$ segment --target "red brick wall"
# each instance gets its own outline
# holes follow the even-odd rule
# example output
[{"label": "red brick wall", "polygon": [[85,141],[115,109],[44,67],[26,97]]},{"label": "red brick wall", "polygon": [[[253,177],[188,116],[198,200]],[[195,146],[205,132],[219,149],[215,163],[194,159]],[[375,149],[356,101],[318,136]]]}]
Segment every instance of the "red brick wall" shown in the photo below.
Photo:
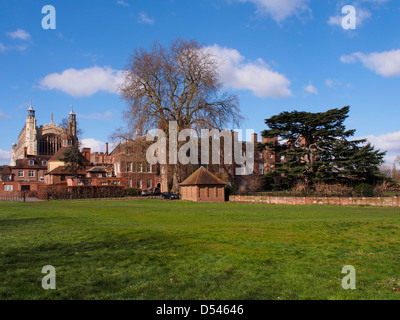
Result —
[{"label": "red brick wall", "polygon": [[356,206],[363,205],[385,207],[400,207],[400,202],[398,197],[357,198],[349,197],[344,198],[336,197],[287,197],[265,196],[230,196],[230,202],[243,202],[250,203],[271,204],[294,205],[324,205],[347,206]]}]

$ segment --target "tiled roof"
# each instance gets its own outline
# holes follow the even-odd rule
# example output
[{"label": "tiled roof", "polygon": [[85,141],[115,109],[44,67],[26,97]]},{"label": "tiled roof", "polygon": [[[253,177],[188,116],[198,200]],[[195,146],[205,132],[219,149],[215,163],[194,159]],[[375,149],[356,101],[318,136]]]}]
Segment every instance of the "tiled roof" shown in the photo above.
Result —
[{"label": "tiled roof", "polygon": [[57,161],[63,161],[61,160],[65,157],[64,154],[65,150],[67,150],[67,148],[65,147],[63,147],[57,151],[49,160],[50,162]]},{"label": "tiled roof", "polygon": [[87,170],[85,171],[87,172],[106,172],[106,168],[104,167],[98,166],[96,166],[91,168]]},{"label": "tiled roof", "polygon": [[[47,173],[45,174],[48,175],[72,175],[71,170],[72,169],[65,167],[67,166],[60,166]],[[77,173],[79,175],[84,175],[86,174],[84,170],[80,169]]]},{"label": "tiled roof", "polygon": [[[62,159],[66,158],[65,157],[64,152],[69,148],[67,147],[62,147],[62,148],[58,150],[58,152],[53,155],[49,160],[49,162],[63,161]],[[82,155],[81,154],[83,164],[88,165],[89,163],[89,161]]]},{"label": "tiled roof", "polygon": [[214,175],[209,171],[203,167],[201,167],[197,170],[193,174],[180,184],[181,186],[196,185],[226,185],[226,183],[221,180]]},{"label": "tiled roof", "polygon": [[8,175],[12,173],[12,172],[9,166],[0,166],[0,175]]},{"label": "tiled roof", "polygon": [[[16,160],[16,165],[11,168],[16,169],[45,169],[47,168],[47,164],[43,166],[43,161],[44,161],[48,162],[50,157],[51,156],[28,156],[25,158]],[[30,160],[34,162],[33,166],[29,164]]]}]

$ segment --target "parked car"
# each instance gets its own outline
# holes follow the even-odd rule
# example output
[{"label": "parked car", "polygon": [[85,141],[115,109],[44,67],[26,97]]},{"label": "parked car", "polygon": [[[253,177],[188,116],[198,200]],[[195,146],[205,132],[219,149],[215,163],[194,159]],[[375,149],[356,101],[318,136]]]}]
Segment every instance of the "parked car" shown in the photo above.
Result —
[{"label": "parked car", "polygon": [[143,196],[141,197],[146,197],[151,195],[151,193],[147,190],[142,190],[141,195]]},{"label": "parked car", "polygon": [[161,191],[160,188],[156,187],[157,188],[152,188],[150,191],[151,195],[158,196],[156,195],[161,195]]},{"label": "parked car", "polygon": [[168,200],[176,200],[180,199],[180,195],[172,192],[166,192],[162,194],[163,199]]}]

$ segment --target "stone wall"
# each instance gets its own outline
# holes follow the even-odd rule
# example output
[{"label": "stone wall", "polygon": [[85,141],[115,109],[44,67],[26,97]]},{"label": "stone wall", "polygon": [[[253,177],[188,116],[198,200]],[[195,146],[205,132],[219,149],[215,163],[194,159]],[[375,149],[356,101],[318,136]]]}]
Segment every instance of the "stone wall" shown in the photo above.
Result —
[{"label": "stone wall", "polygon": [[323,205],[346,206],[366,206],[389,207],[400,207],[399,197],[379,197],[373,198],[335,197],[288,197],[266,196],[230,196],[230,202],[254,203],[265,204],[292,205]]}]

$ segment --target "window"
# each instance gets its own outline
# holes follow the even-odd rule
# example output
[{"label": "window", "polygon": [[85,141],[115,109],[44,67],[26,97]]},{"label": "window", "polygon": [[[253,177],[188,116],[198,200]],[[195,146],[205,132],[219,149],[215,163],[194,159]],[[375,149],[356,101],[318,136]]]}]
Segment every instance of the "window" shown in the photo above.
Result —
[{"label": "window", "polygon": [[29,160],[29,165],[32,166],[35,164],[34,160]]},{"label": "window", "polygon": [[65,181],[65,176],[61,175],[63,176],[60,176],[60,181]]},{"label": "window", "polygon": [[259,170],[260,174],[264,174],[265,173],[264,170],[264,165],[263,164],[259,164]]},{"label": "window", "polygon": [[101,185],[103,186],[107,186],[108,184],[108,182],[102,182]]},{"label": "window", "polygon": [[107,177],[112,177],[112,172],[107,172]]},{"label": "window", "polygon": [[132,172],[133,170],[133,163],[131,162],[127,162],[127,172]]},{"label": "window", "polygon": [[47,166],[47,161],[42,161],[42,165],[45,166]]},{"label": "window", "polygon": [[128,179],[128,187],[131,188],[133,187],[133,183],[132,179]]},{"label": "window", "polygon": [[137,182],[137,185],[138,189],[142,189],[142,181],[140,178]]},{"label": "window", "polygon": [[259,154],[259,158],[262,159],[263,157],[263,155],[261,151]]},{"label": "window", "polygon": [[138,163],[138,172],[141,173],[143,172],[143,164],[142,163]]},{"label": "window", "polygon": [[32,178],[35,177],[35,171],[29,171],[28,173],[28,177]]},{"label": "window", "polygon": [[151,173],[152,171],[152,169],[151,164],[147,163],[147,172]]},{"label": "window", "polygon": [[24,177],[24,171],[18,171],[18,177]]},{"label": "window", "polygon": [[152,188],[152,181],[153,180],[149,179],[147,181],[147,186],[148,190],[150,188]]},{"label": "window", "polygon": [[98,178],[102,178],[103,177],[102,173],[98,173]]},{"label": "window", "polygon": [[13,191],[13,185],[5,185],[5,191]]}]

